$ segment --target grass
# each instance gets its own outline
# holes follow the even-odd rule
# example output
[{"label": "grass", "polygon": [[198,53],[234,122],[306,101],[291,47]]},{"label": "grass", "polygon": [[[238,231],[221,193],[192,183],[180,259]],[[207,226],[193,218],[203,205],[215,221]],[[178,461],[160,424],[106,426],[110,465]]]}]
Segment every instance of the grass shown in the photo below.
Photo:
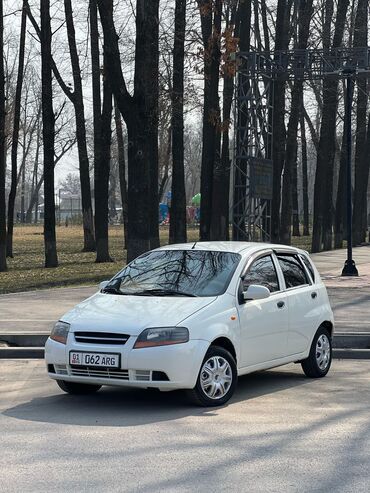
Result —
[{"label": "grass", "polygon": [[[44,268],[43,226],[17,225],[14,229],[14,259],[8,259],[8,271],[0,274],[0,294],[38,289],[76,285],[84,285],[93,284],[108,279],[126,264],[126,252],[123,248],[123,233],[122,226],[111,226],[109,231],[110,253],[115,262],[95,264],[95,253],[88,253],[82,252],[83,244],[82,226],[57,227],[57,244],[59,264],[57,268]],[[160,230],[160,243],[165,245],[168,241],[168,227]],[[198,239],[198,230],[190,229],[188,233],[189,241]]]},{"label": "grass", "polygon": [[[110,253],[115,262],[109,263],[95,264],[95,253],[82,253],[83,239],[81,226],[57,227],[57,243],[59,263],[58,268],[44,269],[43,226],[17,225],[14,230],[14,259],[8,259],[8,271],[0,274],[0,293],[7,293],[64,286],[96,284],[103,280],[108,279],[125,265],[126,259],[126,252],[123,248],[123,233],[122,226],[111,226],[109,231]],[[311,237],[294,237],[292,244],[309,251]],[[168,241],[168,228],[160,228],[160,243],[165,245]],[[188,241],[194,241],[198,240],[198,229],[190,228],[188,232]]]}]

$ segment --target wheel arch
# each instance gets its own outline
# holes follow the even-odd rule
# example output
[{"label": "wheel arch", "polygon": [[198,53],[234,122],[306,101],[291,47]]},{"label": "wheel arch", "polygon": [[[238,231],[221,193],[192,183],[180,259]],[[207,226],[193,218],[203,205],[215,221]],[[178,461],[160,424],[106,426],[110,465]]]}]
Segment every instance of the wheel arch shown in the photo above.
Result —
[{"label": "wheel arch", "polygon": [[332,322],[327,320],[321,323],[319,328],[322,327],[323,327],[328,330],[329,333],[331,338],[333,337],[334,327]]},{"label": "wheel arch", "polygon": [[230,352],[230,353],[234,358],[236,363],[237,361],[237,356],[235,347],[232,341],[228,338],[224,336],[217,338],[211,342],[210,346],[218,346]]}]

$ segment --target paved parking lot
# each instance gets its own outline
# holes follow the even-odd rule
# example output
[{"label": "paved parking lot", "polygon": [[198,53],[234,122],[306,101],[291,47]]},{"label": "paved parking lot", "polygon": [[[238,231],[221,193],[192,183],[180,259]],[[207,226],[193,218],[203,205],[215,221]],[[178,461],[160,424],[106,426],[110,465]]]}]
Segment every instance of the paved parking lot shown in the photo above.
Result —
[{"label": "paved parking lot", "polygon": [[240,378],[237,394],[225,408],[206,409],[190,406],[181,392],[163,393],[105,388],[93,396],[75,397],[62,394],[53,382],[46,379],[43,361],[13,360],[0,360],[0,464],[2,492],[90,492],[95,491],[154,492],[164,491],[177,492],[193,491],[272,492],[341,492],[368,493],[370,489],[370,361],[334,361],[329,377],[319,380],[306,379],[297,364]]}]

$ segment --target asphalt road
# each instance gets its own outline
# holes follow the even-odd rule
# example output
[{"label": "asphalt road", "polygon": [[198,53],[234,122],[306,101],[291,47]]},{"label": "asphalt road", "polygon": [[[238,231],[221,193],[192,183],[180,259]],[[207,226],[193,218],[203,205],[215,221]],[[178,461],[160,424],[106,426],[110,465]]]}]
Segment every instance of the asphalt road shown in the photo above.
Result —
[{"label": "asphalt road", "polygon": [[45,376],[43,362],[38,361],[2,360],[0,364],[0,464],[2,492],[97,492],[101,491],[137,493],[174,492],[263,492],[368,493],[370,489],[370,432],[369,405],[370,361],[335,361],[332,370],[325,379],[311,380],[304,377],[299,366],[293,365],[240,378],[238,391],[230,404],[224,408],[206,409],[190,406],[181,392],[164,393],[104,388],[94,396],[74,397],[65,395]]}]

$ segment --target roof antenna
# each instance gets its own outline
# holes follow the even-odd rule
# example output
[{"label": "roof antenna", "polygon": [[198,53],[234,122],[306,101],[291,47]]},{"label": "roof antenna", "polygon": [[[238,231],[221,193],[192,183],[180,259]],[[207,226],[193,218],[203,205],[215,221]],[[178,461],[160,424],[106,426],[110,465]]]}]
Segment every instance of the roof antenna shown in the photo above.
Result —
[{"label": "roof antenna", "polygon": [[195,241],[191,249],[194,249],[197,243],[197,241]]}]

